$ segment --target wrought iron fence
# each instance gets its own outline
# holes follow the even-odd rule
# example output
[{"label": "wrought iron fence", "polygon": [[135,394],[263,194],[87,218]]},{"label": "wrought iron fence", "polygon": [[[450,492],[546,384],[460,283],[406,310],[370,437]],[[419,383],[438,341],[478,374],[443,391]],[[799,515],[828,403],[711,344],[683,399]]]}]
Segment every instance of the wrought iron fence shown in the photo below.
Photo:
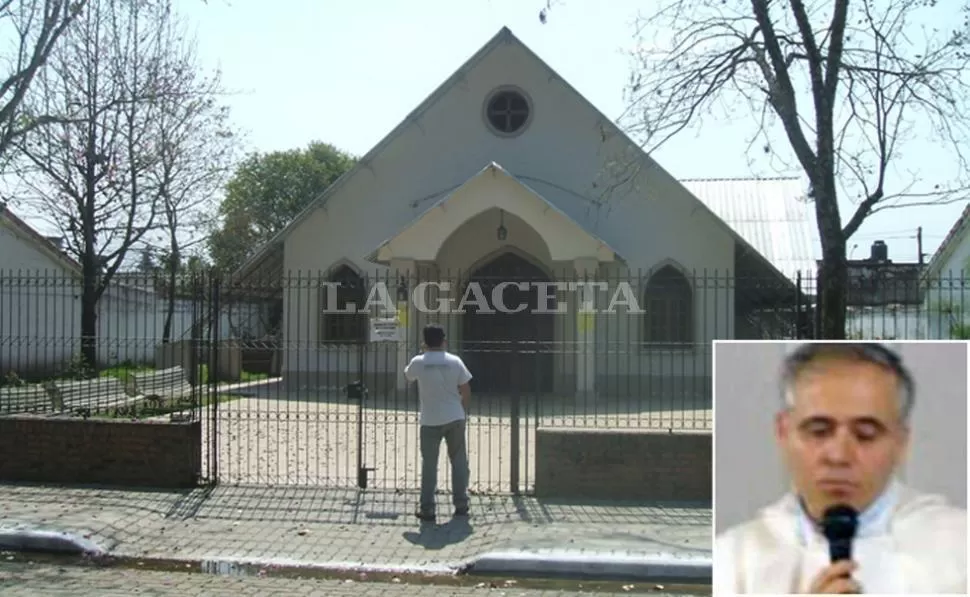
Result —
[{"label": "wrought iron fence", "polygon": [[210,331],[203,324],[212,282],[200,276],[179,278],[171,292],[162,292],[154,277],[121,276],[99,293],[91,322],[84,321],[84,285],[79,277],[59,272],[0,271],[0,415],[19,414],[91,418],[172,418],[198,421],[203,406],[214,398],[208,393],[210,365],[206,353]]},{"label": "wrought iron fence", "polygon": [[[808,276],[767,278],[734,275],[730,272],[619,272],[579,278],[573,269],[557,273],[519,263],[471,272],[392,271],[362,272],[349,265],[326,272],[290,272],[256,280],[180,275],[174,287],[153,276],[120,276],[100,295],[95,337],[82,335],[82,283],[74,277],[41,272],[0,272],[0,416],[29,412],[47,416],[182,418],[201,421],[206,477],[222,482],[415,488],[420,481],[418,389],[401,374],[410,358],[422,351],[422,326],[434,322],[446,329],[448,349],[462,357],[474,376],[467,428],[473,491],[522,490],[531,486],[535,475],[536,428],[558,426],[711,430],[712,339],[808,339],[816,329],[814,280]],[[952,277],[902,289],[900,296],[852,290],[847,335],[870,338],[965,338],[970,327],[964,278]],[[441,453],[442,487],[448,483],[447,455]]]}]

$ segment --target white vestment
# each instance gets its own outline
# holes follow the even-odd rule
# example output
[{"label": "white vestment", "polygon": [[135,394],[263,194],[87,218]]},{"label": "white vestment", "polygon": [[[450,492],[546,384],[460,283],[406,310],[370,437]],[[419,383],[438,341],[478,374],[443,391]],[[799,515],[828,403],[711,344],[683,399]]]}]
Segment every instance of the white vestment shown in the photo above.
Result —
[{"label": "white vestment", "polygon": [[[919,492],[895,481],[877,503],[860,515],[857,534],[852,544],[852,559],[859,565],[852,577],[861,584],[863,593],[880,593],[967,594],[967,521],[966,510],[952,506],[942,496]],[[782,594],[807,593],[814,576],[830,563],[828,541],[807,519],[797,497],[789,493],[778,501],[762,509],[754,519],[730,529],[715,539],[713,586],[714,594],[739,593],[767,593]]]}]

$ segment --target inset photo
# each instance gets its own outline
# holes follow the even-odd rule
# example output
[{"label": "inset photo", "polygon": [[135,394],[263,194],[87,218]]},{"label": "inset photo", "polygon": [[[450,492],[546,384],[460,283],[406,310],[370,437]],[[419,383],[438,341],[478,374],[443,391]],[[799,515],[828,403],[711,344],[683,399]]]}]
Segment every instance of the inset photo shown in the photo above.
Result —
[{"label": "inset photo", "polygon": [[714,545],[713,594],[760,593],[789,594],[804,593],[967,594],[967,445],[968,351],[967,342],[769,341],[715,341],[714,346]]}]

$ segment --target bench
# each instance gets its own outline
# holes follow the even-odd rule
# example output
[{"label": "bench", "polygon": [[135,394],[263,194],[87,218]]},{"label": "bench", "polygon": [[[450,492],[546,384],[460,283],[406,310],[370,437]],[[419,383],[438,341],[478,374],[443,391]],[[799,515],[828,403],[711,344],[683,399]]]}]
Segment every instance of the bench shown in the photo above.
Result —
[{"label": "bench", "polygon": [[160,406],[165,403],[172,405],[180,405],[189,406],[193,404],[193,387],[186,379],[185,372],[181,366],[176,366],[170,368],[141,373],[132,374],[136,394],[144,398],[155,406]]},{"label": "bench", "polygon": [[8,387],[0,388],[0,415],[7,414],[32,413],[48,413],[54,410],[54,402],[50,393],[46,387],[39,385],[28,385],[30,386]]},{"label": "bench", "polygon": [[133,397],[128,394],[122,382],[114,377],[101,377],[95,379],[76,381],[56,381],[52,383],[55,395],[60,404],[61,412],[87,416],[95,412],[128,406],[140,400],[140,397]]}]

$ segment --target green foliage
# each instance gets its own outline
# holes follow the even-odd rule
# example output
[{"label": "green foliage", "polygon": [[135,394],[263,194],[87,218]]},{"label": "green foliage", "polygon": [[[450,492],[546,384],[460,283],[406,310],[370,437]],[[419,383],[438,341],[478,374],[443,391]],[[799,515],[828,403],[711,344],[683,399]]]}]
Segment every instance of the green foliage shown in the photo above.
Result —
[{"label": "green foliage", "polygon": [[242,264],[249,255],[282,229],[356,163],[355,158],[326,143],[313,142],[307,148],[250,155],[237,169],[226,188],[226,195],[219,209],[221,221],[210,237],[209,248],[214,267],[224,272],[232,272]]},{"label": "green foliage", "polygon": [[82,380],[91,379],[97,376],[96,368],[91,364],[87,360],[83,354],[76,354],[69,362],[63,374],[63,379]]},{"label": "green foliage", "polygon": [[9,371],[6,375],[2,384],[0,385],[8,387],[22,387],[27,385],[26,381],[20,378],[20,376],[14,371]]},{"label": "green foliage", "polygon": [[950,325],[950,334],[949,338],[952,339],[966,340],[970,339],[970,325],[962,323],[955,323]]}]

